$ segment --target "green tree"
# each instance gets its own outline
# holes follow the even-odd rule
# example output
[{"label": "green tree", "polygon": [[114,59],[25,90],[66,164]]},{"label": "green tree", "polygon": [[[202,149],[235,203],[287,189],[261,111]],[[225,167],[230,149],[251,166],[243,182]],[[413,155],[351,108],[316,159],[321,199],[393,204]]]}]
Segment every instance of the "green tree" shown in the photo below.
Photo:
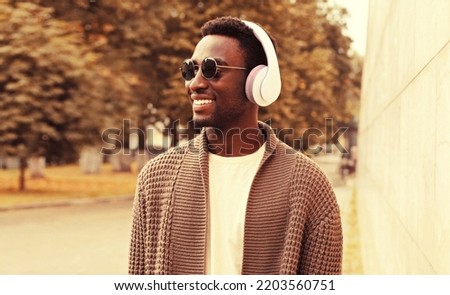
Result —
[{"label": "green tree", "polygon": [[[148,124],[164,119],[160,112],[154,112],[161,99],[162,83],[166,78],[159,70],[160,66],[158,53],[162,42],[167,37],[165,24],[163,19],[166,14],[164,1],[152,0],[133,1],[129,0],[92,0],[88,1],[80,0],[64,1],[42,0],[34,0],[42,5],[52,7],[55,11],[55,16],[59,19],[67,21],[80,21],[86,44],[93,44],[93,51],[102,55],[99,61],[122,86],[114,88],[119,90],[127,89],[120,96],[122,100],[111,100],[108,105],[111,108],[123,110],[122,116],[109,121],[108,126],[122,129],[124,119],[130,119],[133,126],[143,129]],[[121,142],[123,147],[128,147],[128,134],[124,134],[125,142]],[[126,101],[126,105],[116,106],[117,101],[121,102]],[[143,137],[139,145],[144,146]]]},{"label": "green tree", "polygon": [[83,144],[91,144],[99,141],[101,129],[107,116],[103,110],[111,89],[108,69],[98,66],[97,61],[98,57],[84,41],[79,23],[60,21],[52,17],[52,10],[32,3],[15,3],[7,1],[0,4],[0,123],[0,155],[18,155],[21,160],[20,190],[25,188],[24,177],[26,158],[35,155],[45,155],[59,159],[58,154],[76,154],[77,149]]}]

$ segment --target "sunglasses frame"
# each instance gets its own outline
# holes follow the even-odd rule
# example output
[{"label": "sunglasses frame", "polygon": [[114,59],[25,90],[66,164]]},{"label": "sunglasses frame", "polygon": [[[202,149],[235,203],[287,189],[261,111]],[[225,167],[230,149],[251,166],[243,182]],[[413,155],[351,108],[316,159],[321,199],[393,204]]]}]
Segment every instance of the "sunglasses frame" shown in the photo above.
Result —
[{"label": "sunglasses frame", "polygon": [[[220,71],[220,69],[230,69],[243,70],[247,70],[247,68],[234,66],[228,66],[220,65],[218,64],[216,59],[212,57],[207,57],[202,61],[201,65],[196,65],[192,59],[186,59],[183,61],[183,65],[179,70],[181,71],[183,79],[187,82],[188,82],[195,78],[199,70],[200,69],[201,69],[202,77],[207,80],[211,80],[215,78],[216,76]],[[205,64],[206,60],[211,60],[214,62],[215,66],[215,71],[212,77],[207,77],[204,75],[203,66]],[[188,80],[183,75],[183,68],[185,63],[191,63],[193,66],[194,70],[194,74],[192,78]]]}]

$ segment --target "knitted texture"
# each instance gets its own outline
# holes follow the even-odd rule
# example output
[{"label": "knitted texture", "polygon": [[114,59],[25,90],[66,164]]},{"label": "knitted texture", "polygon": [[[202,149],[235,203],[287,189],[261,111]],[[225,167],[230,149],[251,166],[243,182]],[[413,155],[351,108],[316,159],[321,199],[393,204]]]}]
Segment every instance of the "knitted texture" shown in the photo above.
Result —
[{"label": "knitted texture", "polygon": [[[342,231],[338,204],[330,183],[317,165],[304,155],[294,150],[278,140],[270,127],[260,122],[260,125],[266,135],[266,150],[251,187],[246,209],[242,274],[340,274],[342,261]],[[184,145],[174,148],[150,161],[140,172],[133,208],[133,220],[129,267],[129,274],[204,274],[205,268],[209,184],[208,171],[208,153],[206,136],[203,131],[199,136]]]}]

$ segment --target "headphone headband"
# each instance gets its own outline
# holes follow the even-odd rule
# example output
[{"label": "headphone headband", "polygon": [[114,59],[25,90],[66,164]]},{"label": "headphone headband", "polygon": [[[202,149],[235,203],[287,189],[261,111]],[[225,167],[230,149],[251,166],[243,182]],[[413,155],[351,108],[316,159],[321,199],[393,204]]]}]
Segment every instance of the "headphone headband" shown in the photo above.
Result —
[{"label": "headphone headband", "polygon": [[273,44],[270,38],[263,28],[252,22],[243,20],[243,22],[250,28],[252,29],[255,36],[261,43],[266,55],[268,66],[260,65],[251,70],[246,82],[246,94],[248,99],[260,106],[267,106],[274,102],[278,97],[281,91],[281,77],[276,52]]}]

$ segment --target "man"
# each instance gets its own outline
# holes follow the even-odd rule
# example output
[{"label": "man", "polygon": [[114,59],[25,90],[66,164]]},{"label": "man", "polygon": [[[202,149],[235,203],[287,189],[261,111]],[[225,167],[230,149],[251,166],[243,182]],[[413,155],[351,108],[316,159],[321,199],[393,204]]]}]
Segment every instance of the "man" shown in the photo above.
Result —
[{"label": "man", "polygon": [[[203,127],[201,134],[186,144],[174,148],[150,161],[139,175],[133,211],[133,223],[129,270],[130,274],[340,274],[342,258],[342,235],[338,204],[330,184],[317,165],[306,157],[278,140],[270,126],[258,121],[258,105],[267,105],[263,98],[253,95],[252,69],[260,65],[273,64],[267,48],[268,44],[255,32],[261,28],[235,18],[224,17],[207,22],[202,28],[202,38],[197,45],[191,58],[184,62],[181,69],[188,96],[192,104],[193,118],[196,127]],[[277,79],[269,86],[277,87]]]}]

